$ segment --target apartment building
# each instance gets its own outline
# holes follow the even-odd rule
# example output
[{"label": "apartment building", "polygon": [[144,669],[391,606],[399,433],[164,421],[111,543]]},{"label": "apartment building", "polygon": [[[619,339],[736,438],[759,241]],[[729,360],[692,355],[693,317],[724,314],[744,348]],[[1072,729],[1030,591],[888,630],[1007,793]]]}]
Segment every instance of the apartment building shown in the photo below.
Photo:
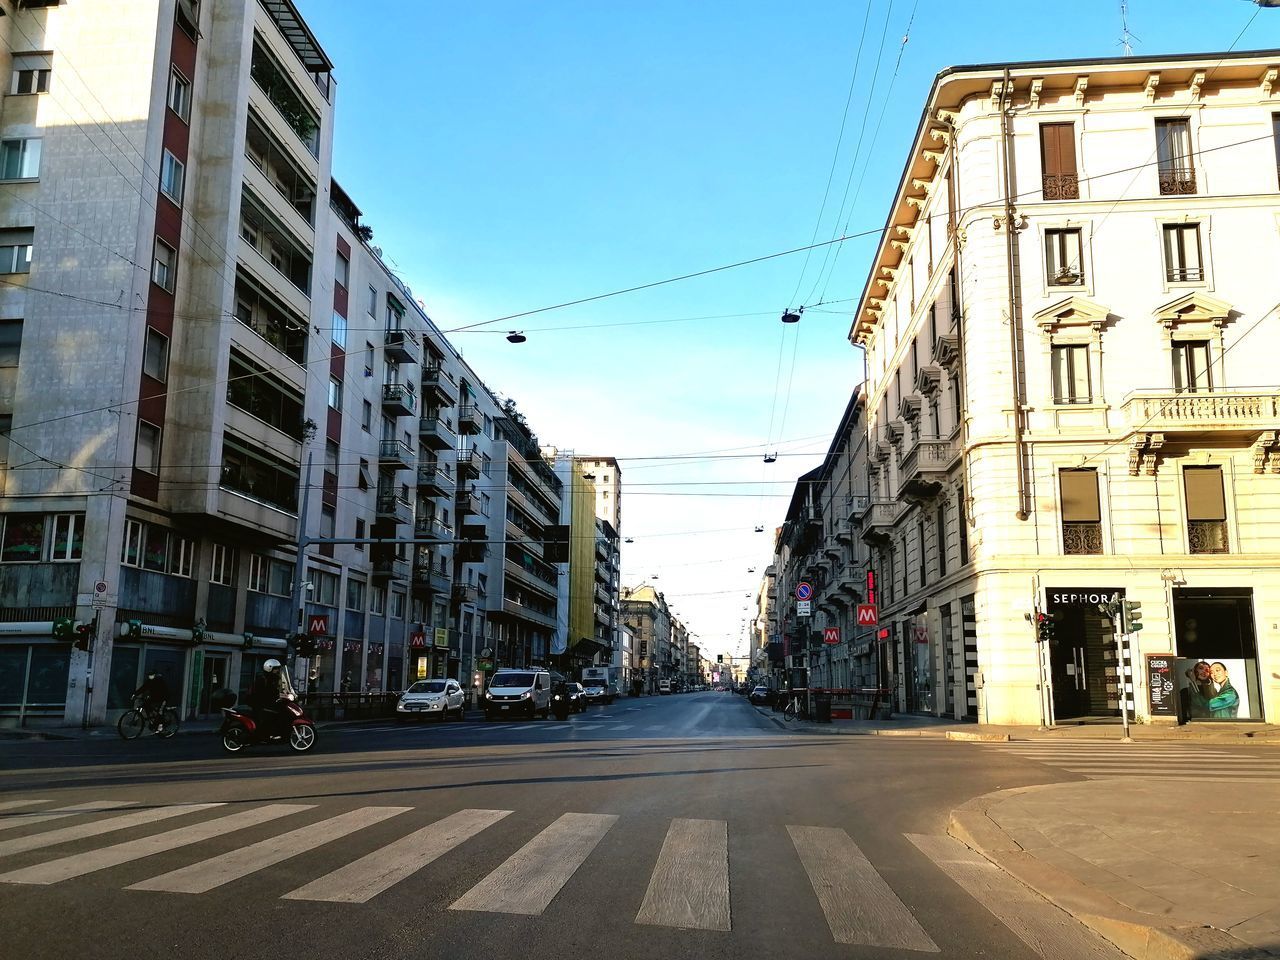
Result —
[{"label": "apartment building", "polygon": [[634,662],[633,685],[638,679],[642,693],[657,693],[659,679],[671,679],[672,640],[674,628],[674,619],[663,594],[649,583],[632,588],[623,588],[621,596],[621,611],[623,620],[634,636]]},{"label": "apartment building", "polygon": [[[506,554],[528,539],[535,554],[559,511],[559,486],[530,432],[456,353],[407,287],[387,268],[357,205],[331,178],[335,85],[332,64],[290,0],[144,0],[124,6],[0,1],[7,92],[0,104],[0,249],[0,418],[0,722],[98,722],[115,717],[145,673],[163,672],[186,717],[213,716],[227,692],[243,694],[263,659],[288,655],[288,638],[300,629],[316,636],[318,653],[300,674],[312,691],[393,690],[423,676],[471,677],[487,648],[520,664],[545,655],[556,598],[507,579]],[[311,541],[298,563],[299,538]]]},{"label": "apartment building", "polygon": [[[939,73],[928,96],[850,332],[868,363],[864,414],[869,486],[850,514],[877,581],[879,674],[898,708],[1006,724],[1118,716],[1122,705],[1142,719],[1273,719],[1280,714],[1280,532],[1279,386],[1272,358],[1280,347],[1278,297],[1269,266],[1280,254],[1280,50],[1250,53],[962,66]],[[1120,641],[1098,604],[1120,598],[1140,602],[1143,629]],[[1225,670],[1235,693],[1229,705],[1205,691],[1198,664]],[[1171,697],[1148,683],[1148,653],[1173,662]]]}]

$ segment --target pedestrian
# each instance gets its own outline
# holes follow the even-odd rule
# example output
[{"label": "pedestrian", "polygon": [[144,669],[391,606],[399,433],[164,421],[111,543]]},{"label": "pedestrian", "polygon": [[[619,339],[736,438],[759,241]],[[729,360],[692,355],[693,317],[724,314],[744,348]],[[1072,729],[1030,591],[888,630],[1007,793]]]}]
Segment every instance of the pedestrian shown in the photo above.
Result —
[{"label": "pedestrian", "polygon": [[343,694],[350,693],[354,685],[349,671],[344,676],[339,688]]}]

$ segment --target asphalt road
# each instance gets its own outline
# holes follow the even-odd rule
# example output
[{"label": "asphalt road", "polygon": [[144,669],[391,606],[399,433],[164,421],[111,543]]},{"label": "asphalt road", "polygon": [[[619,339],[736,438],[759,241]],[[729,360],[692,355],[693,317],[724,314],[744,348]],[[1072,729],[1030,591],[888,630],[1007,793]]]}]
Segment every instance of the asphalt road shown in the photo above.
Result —
[{"label": "asphalt road", "polygon": [[950,808],[995,789],[1080,776],[982,745],[913,738],[842,737],[797,733],[730,693],[625,699],[561,722],[427,724],[324,730],[314,753],[296,757],[277,747],[226,757],[212,736],[0,743],[0,921],[7,956],[31,957],[447,957],[451,958],[670,957],[920,957],[1118,957],[1052,906],[1027,895],[945,836]]}]

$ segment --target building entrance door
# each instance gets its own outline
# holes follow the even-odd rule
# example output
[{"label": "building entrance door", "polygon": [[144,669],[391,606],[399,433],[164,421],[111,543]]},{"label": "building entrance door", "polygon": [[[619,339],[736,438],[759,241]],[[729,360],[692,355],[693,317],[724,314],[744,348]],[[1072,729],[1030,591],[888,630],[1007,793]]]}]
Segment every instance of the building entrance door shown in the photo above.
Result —
[{"label": "building entrance door", "polygon": [[228,656],[224,655],[206,653],[203,663],[195,713],[199,718],[217,714],[223,705],[216,696],[218,692],[228,687]]},{"label": "building entrance door", "polygon": [[1112,622],[1098,610],[1098,604],[1106,602],[1115,594],[1123,595],[1123,591],[1113,590],[1081,591],[1050,589],[1047,598],[1047,612],[1055,617],[1056,623],[1049,653],[1052,678],[1054,720],[1119,717],[1119,675]]}]

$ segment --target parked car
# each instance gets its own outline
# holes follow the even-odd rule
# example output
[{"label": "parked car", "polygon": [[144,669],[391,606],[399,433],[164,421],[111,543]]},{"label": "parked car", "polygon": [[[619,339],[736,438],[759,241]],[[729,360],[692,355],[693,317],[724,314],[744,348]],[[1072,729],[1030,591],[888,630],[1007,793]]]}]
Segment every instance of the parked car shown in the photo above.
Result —
[{"label": "parked car", "polygon": [[666,679],[658,680],[658,693],[661,695],[671,694],[672,690],[670,681]]},{"label": "parked car", "polygon": [[493,676],[485,693],[484,706],[486,720],[524,716],[531,719],[539,716],[546,717],[550,716],[550,702],[551,680],[547,670],[536,668],[521,669],[510,668],[498,670]]},{"label": "parked car", "polygon": [[565,681],[565,693],[568,698],[572,712],[583,712],[587,709],[588,701],[587,695],[582,685],[573,681]]},{"label": "parked car", "polygon": [[749,700],[752,704],[763,705],[770,705],[773,700],[773,694],[769,687],[762,685],[758,685],[753,689],[749,695]]},{"label": "parked car", "polygon": [[457,680],[449,679],[433,679],[415,682],[402,694],[395,708],[397,720],[402,722],[429,717],[444,721],[455,715],[460,721],[464,716],[464,692]]}]

